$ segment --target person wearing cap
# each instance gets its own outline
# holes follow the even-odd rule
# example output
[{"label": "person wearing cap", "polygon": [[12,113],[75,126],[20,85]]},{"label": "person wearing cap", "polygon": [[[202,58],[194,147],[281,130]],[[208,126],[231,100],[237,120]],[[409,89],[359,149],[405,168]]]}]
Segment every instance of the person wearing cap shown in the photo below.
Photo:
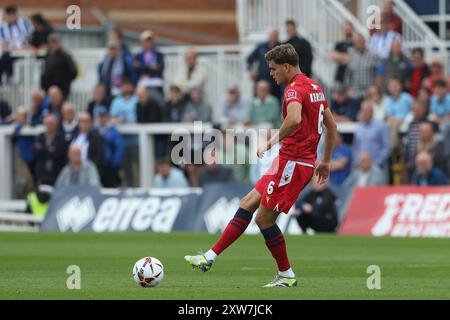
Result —
[{"label": "person wearing cap", "polygon": [[121,89],[124,79],[129,79],[134,85],[136,77],[133,66],[133,62],[130,56],[121,54],[120,42],[111,39],[108,44],[108,51],[106,57],[98,64],[98,82],[104,85],[106,88],[107,97],[111,99],[121,94]]},{"label": "person wearing cap", "polygon": [[95,120],[95,127],[97,131],[103,139],[104,143],[104,152],[103,169],[100,173],[102,185],[107,188],[114,188],[119,186],[119,171],[122,165],[125,147],[123,138],[115,126],[110,119],[109,113],[106,107],[102,106],[97,109]]},{"label": "person wearing cap", "polygon": [[70,93],[70,88],[72,81],[77,77],[77,68],[70,54],[65,51],[62,47],[60,37],[54,33],[48,36],[48,53],[45,59],[44,71],[41,77],[41,86],[46,92],[51,86],[55,85],[59,87],[63,93],[64,97],[67,98]]},{"label": "person wearing cap", "polygon": [[55,186],[56,189],[59,189],[70,186],[92,186],[101,187],[99,175],[96,166],[90,161],[86,159],[83,159],[81,147],[75,144],[72,144],[69,149],[68,154],[69,163],[63,168],[56,181]]},{"label": "person wearing cap", "polygon": [[164,67],[164,56],[156,48],[155,44],[154,33],[150,30],[145,30],[140,34],[140,38],[142,50],[134,57],[133,65],[138,78],[137,87],[141,87],[148,88],[152,97],[158,101],[162,106],[164,99],[163,87],[164,85],[163,77]]},{"label": "person wearing cap", "polygon": [[357,101],[349,96],[348,90],[346,86],[337,81],[333,88],[333,98],[331,104],[331,109],[335,118],[336,122],[348,122],[357,120],[357,115],[359,111],[359,106]]},{"label": "person wearing cap", "polygon": [[29,193],[26,198],[26,202],[27,206],[25,212],[30,213],[39,218],[44,218],[46,214],[54,188],[50,185],[47,177],[43,177],[38,183],[38,187],[37,187],[36,191]]}]

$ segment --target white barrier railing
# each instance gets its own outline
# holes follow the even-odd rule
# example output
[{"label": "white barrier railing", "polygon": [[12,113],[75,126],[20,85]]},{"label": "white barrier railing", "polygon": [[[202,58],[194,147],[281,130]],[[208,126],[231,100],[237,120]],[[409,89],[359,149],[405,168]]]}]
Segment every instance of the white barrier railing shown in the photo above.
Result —
[{"label": "white barrier railing", "polygon": [[[213,107],[213,118],[218,119],[218,104],[222,96],[227,92],[227,88],[232,85],[238,85],[244,95],[251,96],[253,92],[253,84],[246,70],[244,52],[245,46],[235,45],[226,45],[224,46],[195,46],[191,47],[199,54],[199,63],[204,65],[207,71],[207,79],[204,90],[206,100]],[[98,80],[98,65],[107,53],[105,48],[94,48],[92,49],[75,49],[70,51],[77,65],[78,71],[77,79],[72,84],[69,100],[75,105],[78,110],[85,110],[88,103],[92,98],[92,91]],[[29,54],[24,54],[15,64],[15,76],[12,84],[3,86],[3,92],[13,108],[22,105],[29,106],[31,102],[31,91],[40,87],[40,78],[43,62],[33,57]],[[179,67],[184,64],[184,54],[188,47],[184,46],[159,47],[165,58],[165,68],[164,75],[166,92],[173,81]],[[133,48],[134,53],[140,48]]]},{"label": "white barrier railing", "polygon": [[[154,149],[154,136],[158,134],[165,134],[170,135],[177,130],[184,130],[184,132],[197,133],[198,128],[192,123],[157,123],[153,124],[127,124],[119,126],[118,129],[122,134],[129,135],[137,135],[139,140],[139,164],[140,186],[144,188],[149,188],[152,184],[154,173],[155,160]],[[3,155],[0,159],[0,199],[12,199],[12,194],[13,169],[12,135],[14,128],[13,126],[0,126],[0,154]],[[43,131],[43,126],[36,127],[26,127],[21,130],[21,135],[35,136]],[[211,123],[202,123],[201,130],[206,130],[212,128]]]},{"label": "white barrier railing", "polygon": [[[160,134],[165,134],[170,135],[176,130],[185,130],[185,132],[198,133],[198,128],[192,123],[155,123],[153,124],[130,124],[122,125],[117,127],[122,134],[129,135],[137,135],[139,140],[139,165],[140,187],[147,188],[151,187],[154,175],[155,158],[154,151],[154,136]],[[0,199],[12,199],[13,177],[13,150],[12,135],[14,128],[11,124],[10,126],[0,126],[0,154],[5,156],[0,157]],[[338,131],[341,133],[353,134],[358,123],[338,123]],[[22,129],[21,135],[34,136],[43,132],[43,126],[36,127],[26,127]],[[212,123],[202,123],[201,129],[204,131],[212,128]],[[6,208],[10,212],[10,208]]]},{"label": "white barrier railing", "polygon": [[314,50],[314,54],[313,71],[316,77],[322,81],[326,86],[330,87],[333,83],[335,70],[335,65],[329,57],[329,53],[333,50],[336,43],[342,39],[341,26],[344,21],[349,21],[354,27],[357,32],[367,36],[368,32],[360,22],[337,0],[317,0],[313,1],[307,0],[238,0],[238,24],[241,43],[253,43],[259,41],[266,41],[268,29],[276,27],[278,29],[282,40],[286,38],[285,29],[285,20],[292,19],[297,22],[299,31],[302,36],[309,40]]}]

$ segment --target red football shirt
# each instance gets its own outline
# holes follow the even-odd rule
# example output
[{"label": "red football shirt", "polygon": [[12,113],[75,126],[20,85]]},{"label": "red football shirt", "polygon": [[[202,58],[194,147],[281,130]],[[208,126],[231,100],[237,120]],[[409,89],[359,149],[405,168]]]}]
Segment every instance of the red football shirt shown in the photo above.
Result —
[{"label": "red football shirt", "polygon": [[299,161],[314,165],[317,158],[317,148],[323,129],[323,112],[328,108],[328,104],[324,94],[323,90],[319,84],[302,73],[297,75],[292,79],[290,84],[286,86],[284,91],[283,114],[284,119],[287,114],[287,106],[292,102],[299,102],[302,106],[302,117],[301,122],[291,135],[284,139],[279,153],[280,157],[291,160]]}]

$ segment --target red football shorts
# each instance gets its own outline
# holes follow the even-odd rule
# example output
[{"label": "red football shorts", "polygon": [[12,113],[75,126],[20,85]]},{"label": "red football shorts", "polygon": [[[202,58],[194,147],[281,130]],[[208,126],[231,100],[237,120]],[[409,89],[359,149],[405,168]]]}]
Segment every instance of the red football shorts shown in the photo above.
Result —
[{"label": "red football shorts", "polygon": [[306,163],[281,158],[277,156],[274,160],[270,168],[255,185],[256,190],[262,195],[260,204],[273,211],[288,213],[291,208],[295,203],[301,191],[310,181],[314,173],[314,166]]}]

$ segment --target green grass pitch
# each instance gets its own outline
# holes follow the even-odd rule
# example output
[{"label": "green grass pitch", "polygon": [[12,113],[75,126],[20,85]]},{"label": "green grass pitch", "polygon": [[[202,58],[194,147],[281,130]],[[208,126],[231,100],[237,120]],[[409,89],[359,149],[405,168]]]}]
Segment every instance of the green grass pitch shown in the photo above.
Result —
[{"label": "green grass pitch", "polygon": [[[316,299],[450,299],[450,239],[381,238],[363,237],[347,237],[331,235],[305,236],[288,236],[286,240],[291,263],[300,280],[300,286],[296,288],[284,288],[262,289],[261,286],[271,280],[275,273],[275,264],[264,244],[262,236],[244,236],[220,256],[211,270],[205,273],[193,269],[184,262],[183,255],[196,253],[200,249],[206,250],[217,239],[218,235],[182,233],[163,234],[147,233],[79,234],[47,233],[0,233],[0,299]],[[133,282],[131,272],[134,263],[140,258],[147,255],[159,258],[165,266],[165,277],[162,283],[154,288],[142,288]],[[66,285],[67,275],[66,270],[69,265],[78,265],[81,269],[81,290],[67,290]],[[368,277],[367,270],[368,265],[378,265],[381,270],[381,290],[368,290],[366,283]]]}]

